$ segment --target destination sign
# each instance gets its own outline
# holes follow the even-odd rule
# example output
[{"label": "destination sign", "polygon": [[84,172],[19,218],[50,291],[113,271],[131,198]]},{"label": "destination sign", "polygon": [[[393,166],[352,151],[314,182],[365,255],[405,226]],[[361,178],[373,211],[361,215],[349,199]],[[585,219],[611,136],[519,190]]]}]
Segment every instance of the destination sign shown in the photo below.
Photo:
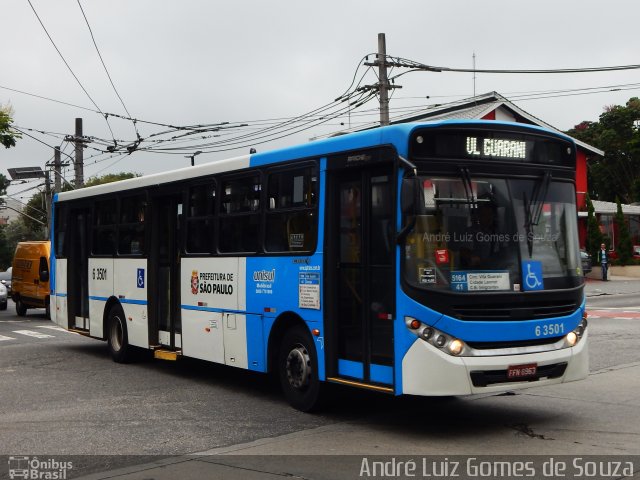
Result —
[{"label": "destination sign", "polygon": [[527,163],[534,163],[575,168],[575,148],[571,141],[543,132],[522,132],[498,128],[492,129],[462,128],[454,129],[450,127],[446,129],[428,128],[422,129],[414,133],[410,147],[410,156],[412,160],[462,159]]},{"label": "destination sign", "polygon": [[466,137],[466,150],[468,155],[517,159],[526,159],[527,145],[525,141],[509,140],[505,139],[489,138],[480,139],[477,137]]}]

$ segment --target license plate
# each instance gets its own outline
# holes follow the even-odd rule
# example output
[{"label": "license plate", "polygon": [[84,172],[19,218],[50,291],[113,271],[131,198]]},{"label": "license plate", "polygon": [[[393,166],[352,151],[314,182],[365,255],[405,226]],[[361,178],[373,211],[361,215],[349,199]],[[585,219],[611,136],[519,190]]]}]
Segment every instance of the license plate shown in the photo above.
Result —
[{"label": "license plate", "polygon": [[532,377],[536,375],[537,371],[537,363],[532,364],[516,365],[508,366],[507,375],[507,379],[520,379]]}]

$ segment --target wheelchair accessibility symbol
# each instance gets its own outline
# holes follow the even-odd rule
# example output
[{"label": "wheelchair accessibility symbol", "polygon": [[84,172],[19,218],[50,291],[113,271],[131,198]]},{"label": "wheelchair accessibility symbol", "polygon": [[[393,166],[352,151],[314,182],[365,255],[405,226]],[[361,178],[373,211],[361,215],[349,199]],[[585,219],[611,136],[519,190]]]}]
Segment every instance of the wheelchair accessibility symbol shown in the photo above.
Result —
[{"label": "wheelchair accessibility symbol", "polygon": [[542,262],[538,261],[523,261],[522,265],[523,283],[522,283],[524,291],[542,290],[544,289],[542,268]]},{"label": "wheelchair accessibility symbol", "polygon": [[145,270],[143,269],[137,269],[137,288],[144,288],[145,286]]}]

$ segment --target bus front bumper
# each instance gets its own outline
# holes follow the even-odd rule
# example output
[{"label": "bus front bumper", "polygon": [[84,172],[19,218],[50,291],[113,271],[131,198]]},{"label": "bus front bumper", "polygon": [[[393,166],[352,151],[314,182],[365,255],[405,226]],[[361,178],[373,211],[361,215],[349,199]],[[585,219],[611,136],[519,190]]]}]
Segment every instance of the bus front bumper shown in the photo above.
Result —
[{"label": "bus front bumper", "polygon": [[[537,353],[484,357],[457,357],[449,355],[419,338],[414,342],[404,357],[402,363],[402,393],[425,396],[451,396],[499,392],[568,382],[586,378],[588,374],[588,328],[578,343],[573,347]],[[536,375],[527,379],[508,380],[508,368],[520,365],[529,366],[536,365]]]}]

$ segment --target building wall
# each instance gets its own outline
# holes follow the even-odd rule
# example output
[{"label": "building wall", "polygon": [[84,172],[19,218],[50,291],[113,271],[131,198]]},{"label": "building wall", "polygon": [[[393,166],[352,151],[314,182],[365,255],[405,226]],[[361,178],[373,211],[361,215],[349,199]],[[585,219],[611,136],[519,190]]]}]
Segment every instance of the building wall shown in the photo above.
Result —
[{"label": "building wall", "polygon": [[576,182],[577,204],[578,211],[586,210],[587,177],[587,156],[585,151],[578,146],[576,164]]}]

